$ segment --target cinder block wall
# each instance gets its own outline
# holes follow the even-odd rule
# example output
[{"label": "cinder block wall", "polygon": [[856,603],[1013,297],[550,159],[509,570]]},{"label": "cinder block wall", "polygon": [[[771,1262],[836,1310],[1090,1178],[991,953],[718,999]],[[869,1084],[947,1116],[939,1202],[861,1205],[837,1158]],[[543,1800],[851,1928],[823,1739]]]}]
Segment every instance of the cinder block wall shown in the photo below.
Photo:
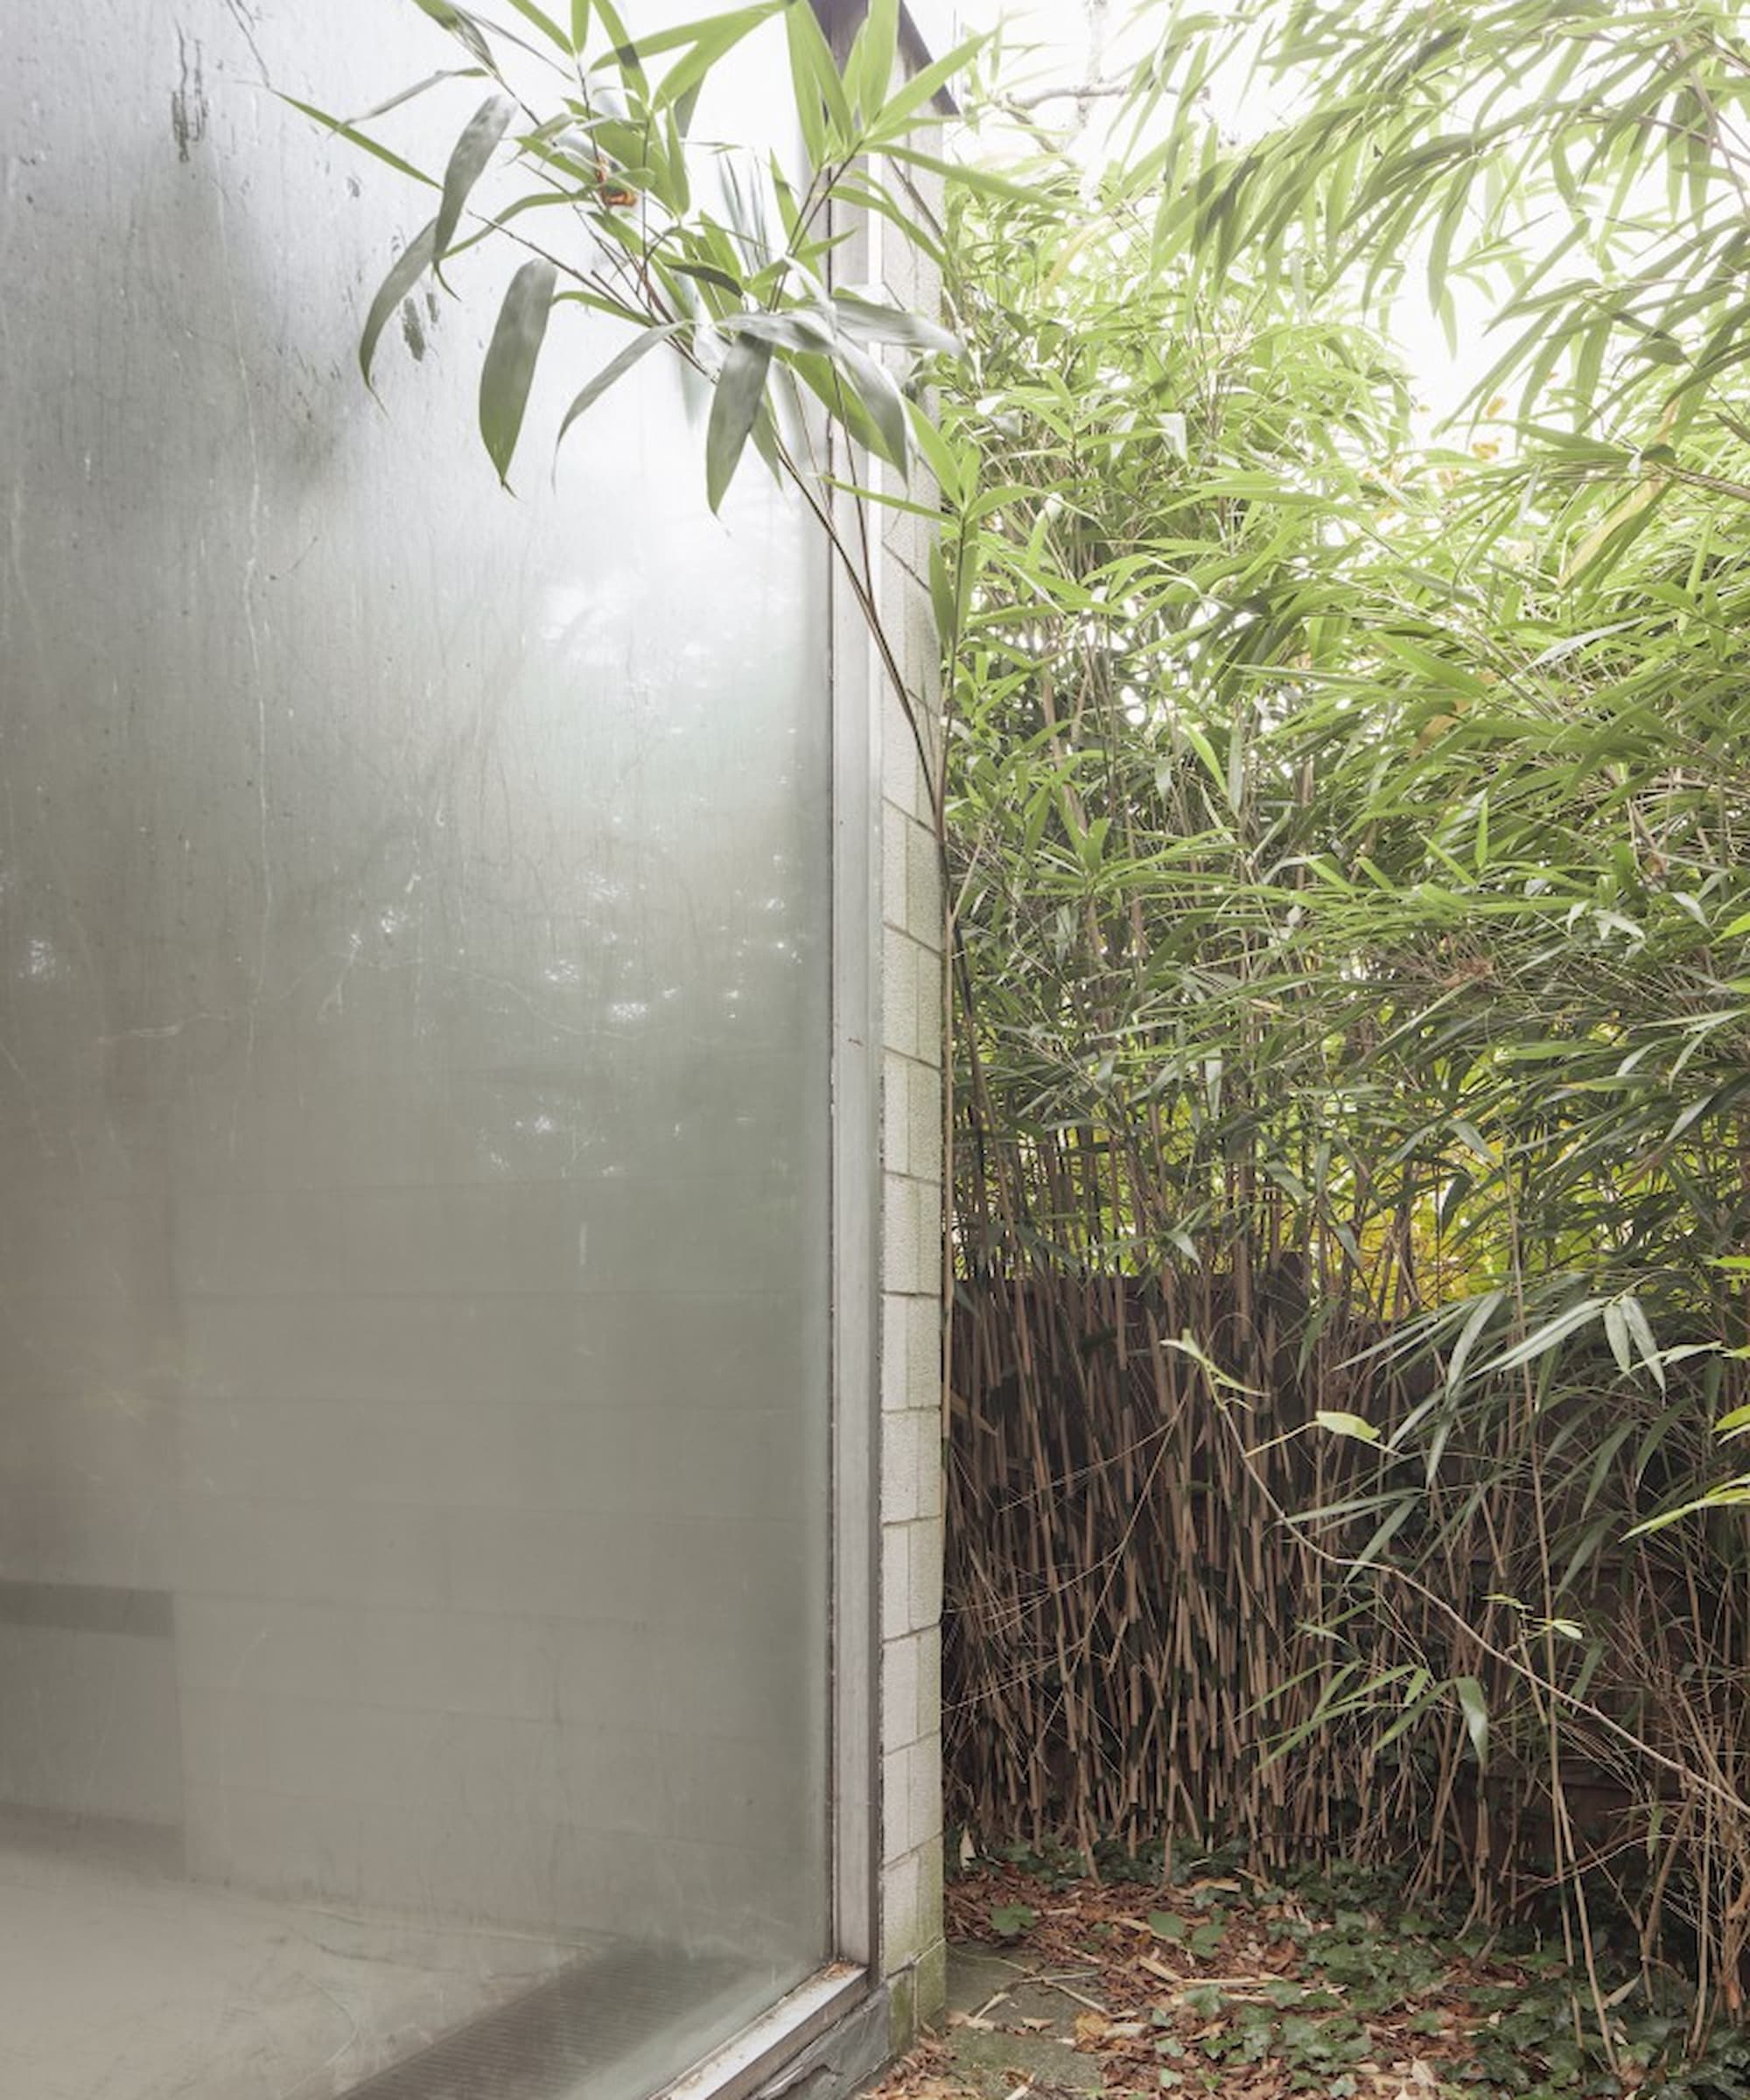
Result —
[{"label": "cinder block wall", "polygon": [[[906,512],[887,511],[882,522],[879,603],[913,704],[910,714],[878,666],[871,675],[880,713],[882,848],[879,890],[882,927],[881,1088],[883,1242],[881,1360],[881,1967],[891,1988],[895,2048],[940,2010],[945,1992],[940,1693],[943,1533],[942,1327],[943,1297],[943,913],[941,864],[933,817],[933,780],[939,761],[940,652],[928,584],[928,522]],[[909,309],[933,314],[941,307],[941,278],[930,261],[878,220],[865,233],[862,274]],[[920,195],[915,208],[930,213],[934,200]]]}]

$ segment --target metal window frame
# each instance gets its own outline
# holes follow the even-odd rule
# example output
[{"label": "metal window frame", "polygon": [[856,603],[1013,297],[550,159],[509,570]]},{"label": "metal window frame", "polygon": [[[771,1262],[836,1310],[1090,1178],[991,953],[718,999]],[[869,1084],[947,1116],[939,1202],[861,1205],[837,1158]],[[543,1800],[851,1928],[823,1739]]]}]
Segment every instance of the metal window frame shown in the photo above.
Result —
[{"label": "metal window frame", "polygon": [[[744,2100],[780,2078],[799,2055],[878,1995],[881,1910],[878,1328],[881,1286],[879,793],[881,716],[870,638],[853,594],[823,545],[828,579],[828,676],[830,710],[830,1490],[828,1797],[831,1960],[662,2093],[658,2100]],[[853,498],[835,495],[836,522],[847,523]],[[861,243],[856,228],[837,255],[858,256]],[[829,458],[844,444],[836,433],[829,438]]]},{"label": "metal window frame", "polygon": [[[670,2087],[661,2100],[743,2100],[780,2078],[801,2054],[879,1996],[882,1914],[879,1329],[881,1298],[881,705],[873,640],[830,548],[820,550],[827,570],[830,765],[830,1482],[828,1799],[832,1960]],[[866,12],[867,0],[811,0],[841,63]],[[833,255],[829,274],[855,282],[866,274],[869,228],[861,214]],[[907,9],[901,7],[900,55],[908,71],[928,66],[931,56]],[[860,480],[840,431],[825,433],[833,471],[846,482]],[[836,523],[852,528],[855,500],[840,491],[833,495]],[[945,89],[932,100],[939,114],[957,113]],[[875,578],[878,599],[883,588],[878,535]]]},{"label": "metal window frame", "polygon": [[[657,2096],[659,2100],[745,2100],[781,2076],[804,2050],[866,2006],[880,1987],[879,1436],[878,1328],[880,1297],[879,818],[880,713],[872,675],[872,644],[853,596],[822,544],[827,577],[827,674],[830,713],[830,994],[829,1334],[830,1563],[827,1793],[831,1959]],[[836,520],[843,525],[851,498],[834,495]],[[828,436],[830,459],[843,442]]]},{"label": "metal window frame", "polygon": [[[656,2100],[745,2100],[780,2079],[805,2050],[866,2008],[880,1989],[881,1892],[878,1329],[880,1298],[879,820],[880,724],[869,634],[829,547],[820,549],[828,573],[828,679],[830,712],[830,994],[829,1337],[830,1564],[827,1795],[830,1960],[656,2096]],[[833,498],[841,524],[852,499]],[[855,2068],[872,2071],[879,2055]]]},{"label": "metal window frame", "polygon": [[[870,635],[850,589],[833,567],[829,601],[833,758],[831,1253],[832,1564],[830,1798],[834,1951],[843,1959],[878,1969],[880,1942],[880,1463],[879,1322],[881,1298],[880,816],[881,718]],[[848,528],[856,500],[839,491],[834,496],[836,523]],[[858,232],[833,256],[853,259],[864,245]],[[850,462],[835,458],[835,472],[846,482],[859,478]]]}]

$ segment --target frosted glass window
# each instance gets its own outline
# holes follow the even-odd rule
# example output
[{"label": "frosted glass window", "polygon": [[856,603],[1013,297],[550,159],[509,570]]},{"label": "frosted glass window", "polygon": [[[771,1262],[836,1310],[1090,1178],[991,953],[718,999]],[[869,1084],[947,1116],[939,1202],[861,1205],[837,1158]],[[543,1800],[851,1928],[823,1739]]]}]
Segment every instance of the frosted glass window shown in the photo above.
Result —
[{"label": "frosted glass window", "polygon": [[[718,522],[702,496],[702,404],[655,358],[575,436],[554,488],[548,450],[563,401],[621,340],[571,312],[556,319],[511,500],[472,434],[481,335],[509,263],[472,259],[462,304],[417,296],[383,345],[380,409],[358,381],[357,323],[391,254],[426,214],[410,186],[312,128],[258,85],[359,109],[454,58],[410,6],[346,0],[12,0],[0,13],[4,560],[0,560],[0,2082],[17,2100],[437,2100],[570,2092],[638,2100],[760,2012],[827,1957],[829,724],[824,558],[804,514],[752,469]],[[438,155],[480,91],[467,81],[432,118]]]}]

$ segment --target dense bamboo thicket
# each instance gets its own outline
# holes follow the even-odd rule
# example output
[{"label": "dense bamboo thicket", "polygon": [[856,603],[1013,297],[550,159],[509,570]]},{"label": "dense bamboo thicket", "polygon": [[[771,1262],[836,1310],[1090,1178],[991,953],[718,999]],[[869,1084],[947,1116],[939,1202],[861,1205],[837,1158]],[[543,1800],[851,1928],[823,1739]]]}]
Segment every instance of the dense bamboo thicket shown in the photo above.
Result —
[{"label": "dense bamboo thicket", "polygon": [[[948,833],[958,990],[948,1687],[951,1810],[981,1838],[1236,1843],[1266,1861],[1332,1855],[1410,1861],[1423,1886],[1494,1914],[1557,1894],[1578,1959],[1606,1916],[1657,1966],[1700,1978],[1698,2020],[1739,2006],[1750,1902],[1750,1630],[1741,1460],[1750,1221],[1750,430],[1730,398],[1734,165],[1707,113],[1744,101],[1750,66],[1724,18],[1688,44],[1579,6],[1562,87],[1502,119],[1522,185],[1429,144],[1455,97],[1516,92],[1510,64],[1466,29],[1428,53],[1424,9],[1271,10],[1395,83],[1396,102],[1332,88],[1262,144],[1236,149],[1185,98],[1167,149],[1119,175],[1079,222],[1065,187],[966,209],[953,296],[972,350],[936,458],[954,525],[935,580],[952,646]],[[1581,229],[1546,267],[1478,427],[1437,445],[1356,285],[1417,237],[1488,262],[1512,242],[1502,214],[1572,209]],[[1606,115],[1603,73],[1685,136],[1670,239],[1595,202],[1664,150]],[[1194,23],[1144,84],[1150,108],[1209,42]],[[1505,6],[1490,19],[1535,34],[1539,10]]]},{"label": "dense bamboo thicket", "polygon": [[[1495,1424],[1496,1442],[1429,1493],[1412,1462],[1383,1460],[1352,1438],[1294,1437],[1321,1409],[1354,1410],[1392,1434],[1427,1404],[1427,1379],[1391,1370],[1373,1330],[1326,1328],[1301,1362],[1292,1335],[1306,1326],[1296,1279],[1268,1285],[1250,1315],[1239,1311],[1231,1283],[1167,1273],[1158,1279],[987,1278],[962,1288],[951,1451],[946,1744],[953,1821],[989,1841],[1237,1848],[1259,1869],[1351,1861],[1408,1869],[1418,1894],[1463,1900],[1494,1921],[1538,1914],[1564,1880],[1605,1897],[1601,1917],[1634,1931],[1649,1963],[1693,1964],[1734,2003],[1750,1922],[1732,1897],[1750,1867],[1750,1616],[1731,1553],[1697,1554],[1692,1541],[1620,1539],[1640,1447],[1656,1438],[1661,1468],[1705,1465],[1705,1410],[1686,1391],[1687,1434],[1650,1406],[1596,1423]],[[1177,1337],[1200,1333],[1256,1382],[1224,1390]],[[1548,1620],[1524,1602],[1543,1593],[1560,1601]]]}]

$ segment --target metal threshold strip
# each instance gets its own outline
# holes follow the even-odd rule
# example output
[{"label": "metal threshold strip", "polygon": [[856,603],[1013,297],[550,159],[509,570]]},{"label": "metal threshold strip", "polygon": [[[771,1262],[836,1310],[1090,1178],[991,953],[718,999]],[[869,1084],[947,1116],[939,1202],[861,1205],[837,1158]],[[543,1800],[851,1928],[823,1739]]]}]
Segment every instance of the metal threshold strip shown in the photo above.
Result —
[{"label": "metal threshold strip", "polygon": [[[635,1947],[578,1962],[504,2006],[465,2023],[410,2056],[348,2090],[343,2100],[592,2100],[607,2072],[631,2075],[637,2055],[662,2047],[680,1992],[695,2008],[747,1990],[747,1970],[732,1959],[669,1955]],[[807,1980],[666,2089],[667,2100],[740,2100],[790,2056],[823,2032],[863,1994],[863,1970],[836,1964]]]},{"label": "metal threshold strip", "polygon": [[[816,1972],[668,2089],[660,2100],[742,2100],[780,2070],[785,2062],[827,2032],[864,1998],[870,1984],[865,1969],[839,1962]],[[566,2100],[585,2100],[581,2089]]]}]

